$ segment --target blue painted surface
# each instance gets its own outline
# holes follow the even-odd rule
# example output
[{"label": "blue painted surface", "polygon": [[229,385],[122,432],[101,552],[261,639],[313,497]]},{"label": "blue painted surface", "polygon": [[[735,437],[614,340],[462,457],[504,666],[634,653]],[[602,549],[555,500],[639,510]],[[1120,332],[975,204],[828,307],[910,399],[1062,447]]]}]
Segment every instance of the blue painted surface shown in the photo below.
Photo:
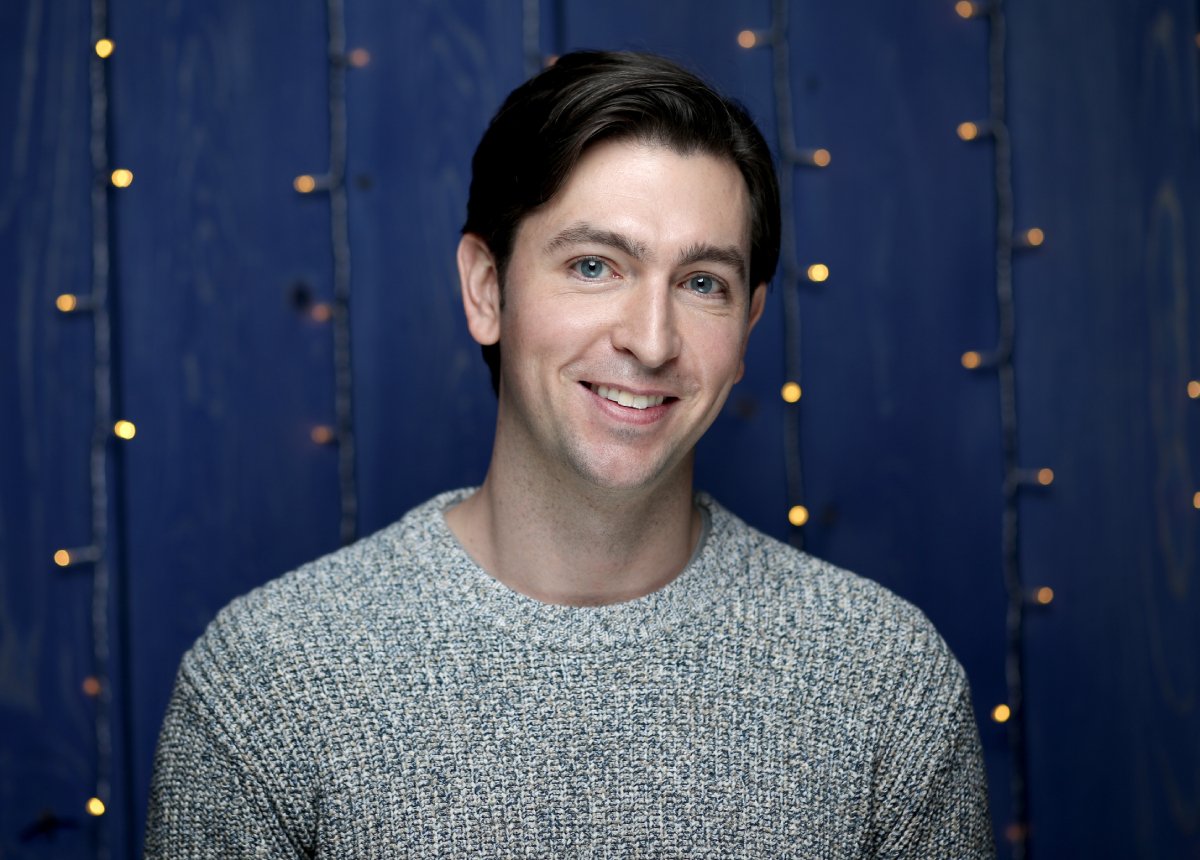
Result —
[{"label": "blue painted surface", "polygon": [[[95,750],[92,701],[82,694],[81,682],[91,669],[91,580],[86,570],[59,571],[50,560],[56,549],[90,542],[91,512],[88,478],[93,405],[91,324],[84,318],[63,318],[54,308],[55,295],[85,291],[90,277],[91,220],[88,205],[92,177],[88,148],[88,13],[81,3],[56,10],[5,6],[0,15],[5,50],[0,51],[0,95],[5,131],[0,138],[0,257],[5,272],[0,288],[4,311],[0,317],[0,522],[0,855],[28,857],[88,856],[95,839],[82,804],[91,793]],[[18,833],[51,810],[65,826],[53,844],[37,839],[21,844]],[[64,52],[65,45],[79,45],[81,50]]]},{"label": "blue painted surface", "polygon": [[[136,181],[111,197],[120,405],[140,431],[114,464],[116,624],[126,630],[128,674],[116,668],[118,714],[131,739],[104,826],[83,814],[96,767],[92,706],[80,687],[92,664],[88,570],[59,571],[48,561],[55,548],[87,543],[92,340],[88,321],[55,313],[55,294],[87,291],[90,274],[88,118],[89,3],[29,1],[0,9],[0,258],[4,264],[0,348],[0,857],[89,857],[103,839],[116,857],[136,852],[157,728],[180,654],[228,599],[338,545],[337,451],[310,441],[311,427],[334,422],[332,332],[296,303],[297,288],[324,302],[333,294],[328,200],[294,193],[293,176],[323,171],[329,160],[325,4],[111,1],[111,155]],[[1021,498],[1021,564],[1026,581],[1058,594],[1027,620],[1031,833],[1036,857],[1200,855],[1200,678],[1200,526],[1190,495],[1200,489],[1200,401],[1186,398],[1186,380],[1200,378],[1200,138],[1195,3],[1124,0],[1099,9],[1009,0],[1009,94],[1017,226],[1043,226],[1047,245],[1015,260],[1018,407],[1023,462],[1055,469],[1054,485]],[[803,401],[782,404],[784,330],[778,286],[750,349],[747,376],[700,450],[698,482],[759,528],[787,538],[784,444],[800,445],[811,518],[806,548],[884,583],[925,609],[967,667],[981,718],[1004,697],[999,408],[994,376],[963,372],[958,356],[995,342],[993,199],[990,145],[960,143],[954,125],[987,114],[987,27],[955,17],[950,3],[791,4],[792,101],[798,145],[832,150],[828,170],[796,172],[795,238],[801,262],[827,262],[830,281],[801,288]],[[492,111],[523,75],[521,2],[350,3],[346,38],[372,58],[348,73],[349,208],[359,533],[376,530],[437,490],[479,481],[486,466],[495,407],[483,365],[460,320],[453,262],[474,145]],[[541,49],[636,46],[683,59],[747,104],[771,140],[777,135],[769,54],[736,47],[737,31],[769,26],[770,2],[541,3]],[[1005,728],[981,720],[998,831],[1009,819]],[[18,835],[48,810],[67,824],[52,837]],[[783,409],[801,409],[801,438],[783,439]]]}]

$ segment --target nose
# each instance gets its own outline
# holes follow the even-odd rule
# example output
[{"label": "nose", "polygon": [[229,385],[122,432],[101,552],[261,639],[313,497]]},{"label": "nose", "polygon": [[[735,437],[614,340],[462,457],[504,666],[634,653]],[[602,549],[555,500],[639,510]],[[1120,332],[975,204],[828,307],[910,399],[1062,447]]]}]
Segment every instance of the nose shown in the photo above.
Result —
[{"label": "nose", "polygon": [[678,356],[682,345],[672,292],[669,286],[643,283],[628,291],[620,307],[618,317],[613,326],[611,339],[614,349],[631,355],[647,368],[661,368]]}]

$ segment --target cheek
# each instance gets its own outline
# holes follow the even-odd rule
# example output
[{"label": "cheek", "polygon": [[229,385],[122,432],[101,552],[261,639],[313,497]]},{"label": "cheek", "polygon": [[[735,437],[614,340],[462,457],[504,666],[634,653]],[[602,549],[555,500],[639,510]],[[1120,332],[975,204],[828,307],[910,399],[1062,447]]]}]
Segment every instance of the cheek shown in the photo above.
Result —
[{"label": "cheek", "polygon": [[552,351],[556,353],[583,347],[599,338],[613,323],[612,301],[605,302],[599,297],[569,295],[509,303],[501,317],[501,339],[507,337],[515,350],[533,352],[535,345],[540,352]]},{"label": "cheek", "polygon": [[699,363],[705,374],[714,377],[725,376],[737,372],[741,365],[746,341],[746,333],[743,326],[731,326],[725,319],[709,325],[699,326],[689,340],[693,346],[693,360]]},{"label": "cheek", "polygon": [[526,302],[519,306],[513,305],[506,309],[501,319],[502,371],[513,382],[523,387],[541,388],[553,384],[561,370],[588,353],[589,345],[595,343],[594,329],[578,318],[551,304]]}]

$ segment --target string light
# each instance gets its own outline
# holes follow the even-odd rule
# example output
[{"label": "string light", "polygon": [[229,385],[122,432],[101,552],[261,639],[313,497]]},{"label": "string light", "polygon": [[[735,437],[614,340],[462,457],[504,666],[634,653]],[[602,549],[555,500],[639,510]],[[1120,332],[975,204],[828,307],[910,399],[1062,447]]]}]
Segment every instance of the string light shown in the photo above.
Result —
[{"label": "string light", "polygon": [[[351,332],[349,307],[351,292],[351,257],[348,214],[349,206],[346,181],[348,123],[346,101],[346,67],[333,61],[328,66],[329,130],[329,169],[326,177],[329,194],[333,300],[331,326],[333,347],[335,436],[337,444],[340,514],[339,533],[343,544],[351,543],[357,535],[358,494],[356,475],[356,439],[354,419]],[[345,17],[344,0],[327,0],[328,47],[333,56],[345,51]],[[525,62],[530,63],[534,58],[528,55]]]},{"label": "string light", "polygon": [[87,676],[82,683],[82,690],[85,695],[92,698],[99,696],[102,688],[99,679],[93,676]]},{"label": "string light", "polygon": [[1050,468],[1040,468],[1036,469],[1022,469],[1014,470],[1015,480],[1017,484],[1046,487],[1052,485],[1055,479],[1055,472]]},{"label": "string light", "polygon": [[1012,843],[1017,844],[1022,844],[1028,833],[1028,829],[1019,822],[1014,822],[1007,825],[1004,832],[1007,840]]},{"label": "string light", "polygon": [[1036,248],[1041,246],[1045,240],[1045,235],[1042,229],[1035,227],[1019,233],[1014,240],[1014,245],[1018,247]]},{"label": "string light", "polygon": [[828,280],[830,272],[827,265],[820,263],[816,263],[807,267],[806,272],[806,276],[810,282],[824,282]]},{"label": "string light", "polygon": [[991,133],[992,129],[991,123],[984,121],[966,121],[959,124],[956,128],[956,134],[963,141],[968,142],[976,140]]},{"label": "string light", "polygon": [[[991,139],[995,209],[995,293],[997,312],[997,345],[985,360],[996,368],[1000,403],[1000,437],[1004,475],[1000,547],[1007,610],[1005,616],[1005,678],[1008,702],[992,711],[996,722],[1012,721],[1007,727],[1010,803],[1012,819],[1011,860],[1027,860],[1029,832],[1024,825],[1029,815],[1028,754],[1025,728],[1024,621],[1029,594],[1021,582],[1019,547],[1019,515],[1018,492],[1022,484],[1049,485],[1054,473],[1046,468],[1031,474],[1019,467],[1019,438],[1017,414],[1016,368],[1013,361],[1016,322],[1012,259],[1014,248],[1040,246],[1045,234],[1030,230],[1019,236],[1014,233],[1013,156],[1007,126],[1007,19],[1001,1],[972,3],[955,7],[960,15],[969,10],[972,18],[988,11],[988,100],[990,111],[986,121],[960,122],[955,132],[962,141],[975,141],[987,134]],[[984,365],[985,357],[973,351],[962,356],[963,366],[973,370]]]},{"label": "string light", "polygon": [[789,381],[782,386],[781,392],[781,396],[784,401],[788,403],[796,403],[801,399],[802,393],[801,385],[793,381]]},{"label": "string light", "polygon": [[[795,169],[802,166],[825,167],[830,163],[830,153],[824,149],[801,149],[796,142],[791,81],[794,76],[790,67],[788,31],[789,0],[772,0],[771,25],[767,30],[741,31],[738,42],[744,47],[770,46],[772,56],[772,84],[775,106],[777,138],[776,150],[791,173],[780,176],[781,239],[779,284],[783,302],[784,340],[784,379],[794,382],[798,396],[802,371],[800,290],[795,288],[803,277],[796,246]],[[805,499],[800,443],[799,409],[786,409],[784,413],[784,452],[787,499]],[[803,505],[794,505],[788,512],[789,523],[797,527],[788,534],[790,543],[801,550],[804,546],[804,535],[799,527],[808,521],[808,511]]]},{"label": "string light", "polygon": [[989,10],[988,4],[979,2],[972,2],[972,0],[959,0],[955,4],[954,8],[956,13],[963,19],[969,19],[985,15]]},{"label": "string light", "polygon": [[335,435],[333,429],[326,425],[319,425],[312,428],[310,436],[314,443],[320,445],[327,445],[333,442]]},{"label": "string light", "polygon": [[66,568],[99,561],[101,557],[100,549],[94,545],[90,546],[68,549],[64,548],[56,550],[52,557],[54,562],[58,567]]},{"label": "string light", "polygon": [[93,311],[95,308],[93,300],[90,296],[81,296],[71,293],[64,293],[55,297],[55,308],[60,312],[64,314],[79,313]]},{"label": "string light", "polygon": [[332,316],[332,310],[329,304],[324,302],[320,303],[315,303],[310,310],[310,318],[314,321],[320,323],[328,322]]},{"label": "string light", "polygon": [[296,177],[293,181],[293,187],[298,193],[305,194],[313,192],[316,187],[316,179],[311,175],[303,174]]},{"label": "string light", "polygon": [[768,41],[761,38],[757,31],[749,29],[744,29],[737,34],[737,44],[744,49],[750,49],[756,47],[762,41]]},{"label": "string light", "polygon": [[1037,604],[1045,606],[1052,603],[1055,595],[1053,589],[1047,586],[1044,586],[1037,589],[1034,595],[1034,599]]},{"label": "string light", "polygon": [[135,437],[137,430],[135,425],[130,421],[122,419],[114,423],[113,430],[114,434],[119,438],[127,441],[131,440]]},{"label": "string light", "polygon": [[[105,66],[116,47],[108,35],[108,0],[91,0],[90,41],[94,48],[88,75],[89,147],[92,176],[107,178],[108,183],[94,182],[90,194],[91,284],[85,301],[92,323],[93,427],[113,427],[113,375],[114,329],[109,312],[113,250],[109,223],[112,198],[108,188],[127,189],[135,179],[132,170],[112,165],[108,145],[110,133],[109,75]],[[112,612],[107,551],[109,530],[114,525],[120,529],[123,515],[110,509],[109,474],[113,472],[107,433],[91,434],[89,479],[91,519],[91,544],[56,555],[56,562],[66,561],[68,568],[89,562],[91,582],[91,624],[92,666],[90,674],[98,686],[92,710],[94,734],[94,789],[86,807],[93,817],[105,814],[103,799],[112,796],[114,738],[109,677],[113,646],[110,640],[110,617],[122,626],[127,620],[122,607]],[[110,852],[109,838],[103,833],[96,839],[97,860],[107,860]],[[119,649],[124,637],[116,636],[116,644]],[[76,310],[85,305],[77,299]]]},{"label": "string light", "polygon": [[[811,155],[808,158],[808,162],[817,167],[824,168],[828,166],[831,162],[831,154],[828,149],[818,148],[811,151]],[[810,151],[804,150],[802,155]]]},{"label": "string light", "polygon": [[1193,508],[1200,510],[1200,491],[1193,494]]},{"label": "string light", "polygon": [[356,48],[349,52],[347,56],[347,61],[350,66],[357,68],[361,68],[366,66],[370,63],[371,57],[370,53],[367,49],[361,48]]},{"label": "string light", "polygon": [[1200,380],[1190,380],[1187,384],[1187,392],[1190,399],[1200,399]]}]

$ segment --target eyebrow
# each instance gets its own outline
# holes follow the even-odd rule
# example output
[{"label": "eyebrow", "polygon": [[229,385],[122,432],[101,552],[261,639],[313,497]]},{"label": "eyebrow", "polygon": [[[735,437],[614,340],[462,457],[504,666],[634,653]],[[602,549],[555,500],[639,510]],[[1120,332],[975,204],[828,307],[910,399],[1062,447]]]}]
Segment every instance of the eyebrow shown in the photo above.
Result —
[{"label": "eyebrow", "polygon": [[[580,222],[564,229],[547,242],[544,249],[548,254],[574,244],[597,244],[617,249],[636,260],[643,261],[652,256],[645,245],[623,234],[595,227],[585,222]],[[706,243],[698,243],[685,248],[677,260],[677,266],[688,266],[703,262],[721,263],[734,269],[743,283],[747,277],[747,265],[742,252],[734,246],[718,246]]]},{"label": "eyebrow", "polygon": [[712,262],[724,264],[734,269],[742,283],[747,280],[746,263],[740,250],[731,246],[716,246],[708,244],[695,244],[685,249],[678,259],[678,266],[687,266],[703,262]]},{"label": "eyebrow", "polygon": [[646,246],[625,235],[612,231],[600,229],[586,223],[582,222],[566,228],[546,243],[545,251],[549,253],[570,245],[583,243],[598,244],[614,248],[639,261],[647,259],[650,255]]}]

